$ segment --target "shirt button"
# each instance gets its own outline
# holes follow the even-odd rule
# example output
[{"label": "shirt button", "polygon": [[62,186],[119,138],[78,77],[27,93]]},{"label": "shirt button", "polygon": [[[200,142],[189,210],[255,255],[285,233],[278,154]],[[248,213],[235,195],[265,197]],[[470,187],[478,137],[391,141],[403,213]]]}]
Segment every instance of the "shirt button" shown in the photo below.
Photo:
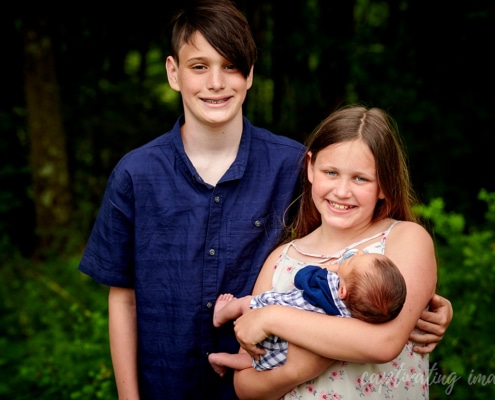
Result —
[{"label": "shirt button", "polygon": [[217,203],[221,202],[220,201],[220,197],[219,196],[215,196],[214,201]]},{"label": "shirt button", "polygon": [[258,220],[256,220],[254,224],[256,227],[260,227],[262,224],[262,222]]},{"label": "shirt button", "polygon": [[209,252],[209,253],[211,256],[215,255],[215,250],[214,249],[210,249]]},{"label": "shirt button", "polygon": [[206,305],[206,307],[210,309],[211,307],[212,309],[213,303],[212,302],[208,302]]}]

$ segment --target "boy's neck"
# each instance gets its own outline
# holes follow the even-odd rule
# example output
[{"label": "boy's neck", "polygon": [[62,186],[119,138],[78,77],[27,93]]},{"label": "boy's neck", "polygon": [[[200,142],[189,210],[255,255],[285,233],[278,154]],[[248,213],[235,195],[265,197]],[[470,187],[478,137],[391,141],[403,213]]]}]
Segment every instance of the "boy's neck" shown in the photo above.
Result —
[{"label": "boy's neck", "polygon": [[202,125],[186,122],[181,128],[181,134],[186,154],[204,181],[214,186],[221,178],[229,168],[236,158],[240,143],[243,127],[241,117],[240,122],[236,121],[233,123],[217,127],[213,126],[209,127]]}]

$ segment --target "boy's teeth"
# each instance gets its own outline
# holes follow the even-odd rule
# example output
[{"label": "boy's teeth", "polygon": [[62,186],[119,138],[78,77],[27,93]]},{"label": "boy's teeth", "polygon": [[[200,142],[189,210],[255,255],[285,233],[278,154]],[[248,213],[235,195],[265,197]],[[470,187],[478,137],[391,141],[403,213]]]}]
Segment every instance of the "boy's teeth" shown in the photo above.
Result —
[{"label": "boy's teeth", "polygon": [[206,100],[207,103],[216,104],[222,103],[225,100]]}]

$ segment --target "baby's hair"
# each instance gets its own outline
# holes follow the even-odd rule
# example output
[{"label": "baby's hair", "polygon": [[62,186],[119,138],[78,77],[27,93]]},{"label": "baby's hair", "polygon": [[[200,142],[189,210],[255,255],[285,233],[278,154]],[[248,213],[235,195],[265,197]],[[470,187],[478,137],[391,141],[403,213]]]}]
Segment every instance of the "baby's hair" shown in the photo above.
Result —
[{"label": "baby's hair", "polygon": [[376,254],[377,257],[373,257],[372,261],[365,271],[354,269],[350,272],[350,276],[346,280],[346,285],[348,293],[347,297],[343,300],[353,317],[372,323],[381,323],[389,321],[397,317],[403,307],[406,297],[407,292],[406,285],[404,278],[397,266],[387,256]]}]

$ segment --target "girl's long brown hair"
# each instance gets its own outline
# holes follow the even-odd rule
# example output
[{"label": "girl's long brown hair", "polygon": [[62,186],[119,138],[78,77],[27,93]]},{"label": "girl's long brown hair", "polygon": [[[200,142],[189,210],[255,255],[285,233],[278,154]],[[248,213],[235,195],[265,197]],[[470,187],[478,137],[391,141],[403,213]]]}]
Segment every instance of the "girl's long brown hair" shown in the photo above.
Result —
[{"label": "girl's long brown hair", "polygon": [[288,226],[285,241],[307,235],[321,225],[321,216],[313,202],[311,192],[311,184],[307,177],[309,157],[308,152],[312,154],[311,161],[313,165],[319,152],[332,144],[360,139],[368,145],[375,159],[377,181],[386,199],[378,200],[374,210],[373,221],[381,220],[388,217],[399,220],[419,222],[417,217],[412,213],[412,206],[418,202],[411,184],[402,140],[399,135],[396,123],[386,111],[378,108],[369,108],[358,105],[350,105],[341,108],[331,114],[317,126],[308,139],[304,165],[302,171],[302,193],[299,199],[299,210],[293,222]]}]

